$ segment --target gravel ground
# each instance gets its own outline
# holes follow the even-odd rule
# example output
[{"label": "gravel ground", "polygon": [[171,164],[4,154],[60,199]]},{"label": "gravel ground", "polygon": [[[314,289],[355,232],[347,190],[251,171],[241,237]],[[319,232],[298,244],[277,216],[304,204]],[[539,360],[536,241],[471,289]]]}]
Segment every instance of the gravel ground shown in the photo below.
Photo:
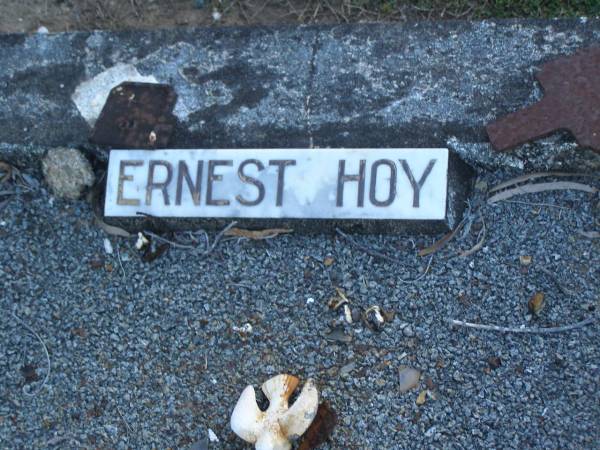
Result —
[{"label": "gravel ground", "polygon": [[[173,249],[152,263],[144,263],[134,246],[135,240],[109,236],[114,252],[106,254],[103,239],[108,236],[95,225],[88,203],[58,201],[40,187],[28,192],[7,184],[2,187],[16,191],[0,214],[0,276],[2,280],[0,364],[4,375],[0,381],[0,447],[8,449],[82,448],[99,449],[145,449],[188,448],[212,429],[221,440],[209,448],[248,448],[229,430],[228,419],[240,393],[247,384],[259,385],[271,375],[283,372],[316,379],[322,394],[337,411],[340,421],[325,449],[459,448],[600,448],[600,357],[598,324],[558,334],[517,334],[453,328],[446,321],[450,318],[507,326],[548,327],[574,323],[598,314],[600,288],[598,240],[585,239],[577,230],[592,230],[600,209],[599,196],[569,191],[522,196],[512,199],[554,206],[513,203],[485,206],[483,189],[509,177],[508,173],[483,174],[472,202],[486,222],[486,240],[481,250],[465,258],[456,254],[474,245],[482,225],[480,220],[433,257],[429,273],[422,274],[430,259],[417,256],[415,248],[431,245],[436,236],[358,236],[355,240],[396,258],[397,262],[374,258],[339,237],[290,235],[265,241],[227,240],[204,259],[185,249]],[[343,327],[349,342],[333,341],[327,332],[340,317],[326,306],[336,286],[343,288],[356,310],[376,304],[396,315],[379,333],[357,323]],[[399,370],[404,364],[423,371],[419,388],[399,393]],[[528,315],[527,302],[535,292],[544,292],[547,305],[535,319]],[[48,350],[51,369],[48,380],[45,350],[28,328],[38,333]],[[253,332],[243,335],[232,328],[250,322]],[[531,266],[520,266],[519,255],[532,255]],[[416,406],[417,395],[429,389],[425,404]]]}]

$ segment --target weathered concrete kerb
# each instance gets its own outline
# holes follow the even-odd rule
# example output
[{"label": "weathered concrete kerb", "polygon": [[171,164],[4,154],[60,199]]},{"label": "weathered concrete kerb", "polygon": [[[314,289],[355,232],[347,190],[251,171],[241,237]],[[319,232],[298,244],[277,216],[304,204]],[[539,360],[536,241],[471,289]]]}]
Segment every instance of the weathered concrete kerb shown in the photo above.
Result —
[{"label": "weathered concrete kerb", "polygon": [[600,157],[589,150],[580,149],[569,134],[559,134],[506,155],[492,152],[484,127],[489,121],[537,101],[542,96],[533,75],[542,62],[600,43],[600,19],[579,19],[548,21],[427,22],[422,23],[276,28],[225,28],[130,32],[67,33],[46,35],[8,35],[0,37],[0,159],[19,165],[39,168],[39,158],[48,148],[70,146],[92,151],[101,160],[107,155],[87,143],[95,110],[103,105],[99,82],[120,78],[168,83],[174,87],[178,96],[175,112],[179,122],[171,147],[219,148],[278,147],[450,147],[466,160],[486,168],[510,166],[520,169],[561,169],[597,170]]}]

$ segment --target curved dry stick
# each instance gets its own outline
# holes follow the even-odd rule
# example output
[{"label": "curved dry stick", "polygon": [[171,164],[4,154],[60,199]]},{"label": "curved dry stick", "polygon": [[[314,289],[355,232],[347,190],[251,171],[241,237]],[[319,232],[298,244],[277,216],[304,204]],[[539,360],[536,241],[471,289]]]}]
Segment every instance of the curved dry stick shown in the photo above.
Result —
[{"label": "curved dry stick", "polygon": [[479,234],[478,237],[480,236],[477,243],[471,248],[467,250],[463,251],[459,253],[459,256],[464,257],[470,256],[478,251],[482,248],[486,238],[486,226],[485,221],[482,216],[482,220],[483,226],[482,230]]},{"label": "curved dry stick", "polygon": [[[362,251],[366,254],[370,256],[378,258],[391,262],[399,264],[403,264],[403,262],[397,259],[379,252],[369,247],[360,244],[354,239],[350,236],[342,231],[338,228],[336,228],[336,232],[346,240],[353,246]],[[400,278],[396,280],[402,283],[412,283],[418,281],[428,274],[433,258],[432,254],[429,259],[426,267],[424,272],[420,275],[413,279],[404,279]]]},{"label": "curved dry stick", "polygon": [[583,173],[555,172],[540,172],[534,173],[526,174],[510,179],[495,186],[491,188],[488,192],[490,194],[518,184],[527,181],[539,178],[550,177],[583,177],[600,178],[598,175],[592,174]]},{"label": "curved dry stick", "polygon": [[590,193],[594,193],[598,192],[598,188],[581,183],[565,181],[566,182],[551,182],[527,184],[502,191],[488,198],[486,203],[491,204],[522,194],[536,193],[555,190],[577,190]]},{"label": "curved dry stick", "polygon": [[451,319],[449,321],[451,325],[490,331],[513,333],[545,334],[550,334],[563,332],[581,328],[594,323],[596,319],[592,317],[576,323],[569,325],[557,327],[539,328],[525,328],[507,327],[492,325],[480,324]]},{"label": "curved dry stick", "polygon": [[30,396],[34,396],[38,394],[42,390],[46,383],[49,378],[51,369],[51,363],[48,351],[46,345],[40,336],[27,324],[21,319],[13,312],[12,313],[13,318],[24,327],[37,338],[42,345],[44,350],[47,362],[47,372],[45,377],[42,383],[36,391],[32,393],[25,389],[22,390],[26,395]]},{"label": "curved dry stick", "polygon": [[340,228],[336,228],[336,232],[346,240],[353,246],[371,256],[395,263],[402,264],[401,261],[393,257],[386,255],[375,250],[371,248],[360,244],[353,238],[339,229]]}]

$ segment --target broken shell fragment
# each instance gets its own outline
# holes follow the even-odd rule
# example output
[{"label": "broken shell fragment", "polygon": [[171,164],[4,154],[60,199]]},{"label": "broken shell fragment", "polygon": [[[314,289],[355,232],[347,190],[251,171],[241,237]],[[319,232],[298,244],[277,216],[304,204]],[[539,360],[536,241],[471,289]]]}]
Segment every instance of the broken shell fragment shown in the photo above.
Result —
[{"label": "broken shell fragment", "polygon": [[149,241],[146,237],[142,232],[138,232],[138,238],[136,242],[135,246],[137,250],[141,250],[146,247],[149,243]]},{"label": "broken shell fragment", "polygon": [[345,319],[348,324],[352,324],[353,322],[352,316],[352,312],[348,304],[345,304],[343,308],[344,308],[344,315]]},{"label": "broken shell fragment", "polygon": [[418,386],[421,374],[418,370],[411,367],[403,367],[399,372],[399,389],[402,394]]},{"label": "broken shell fragment", "polygon": [[527,266],[531,265],[532,261],[532,256],[526,255],[520,255],[519,258],[521,266]]},{"label": "broken shell fragment", "polygon": [[342,306],[348,304],[348,300],[345,298],[333,297],[329,300],[328,304],[331,309],[335,311],[336,310]]},{"label": "broken shell fragment", "polygon": [[231,428],[240,437],[246,441],[255,445],[256,450],[291,450],[291,441],[301,436],[308,428],[316,416],[319,398],[314,380],[308,379],[301,392],[290,408],[288,404],[289,399],[299,383],[299,379],[293,375],[281,374],[266,381],[262,386],[262,390],[269,401],[269,408],[265,411],[261,411],[257,405],[255,392],[253,386],[247,386],[242,393],[235,407],[231,417]]},{"label": "broken shell fragment", "polygon": [[349,299],[346,296],[343,290],[337,287],[335,288],[337,295],[336,297],[332,297],[329,302],[329,306],[331,309],[336,310],[342,306],[350,303]]},{"label": "broken shell fragment", "polygon": [[253,329],[252,325],[249,323],[245,323],[244,325],[240,326],[235,326],[235,325],[232,327],[233,331],[237,332],[241,334],[248,334],[252,333]]},{"label": "broken shell fragment", "polygon": [[349,324],[353,323],[352,311],[350,307],[350,302],[342,289],[335,287],[337,296],[330,299],[328,304],[331,309],[335,311],[342,307],[345,321]]},{"label": "broken shell fragment", "polygon": [[366,309],[363,315],[363,319],[368,327],[376,331],[381,331],[385,323],[385,319],[383,315],[380,306],[374,305]]}]

